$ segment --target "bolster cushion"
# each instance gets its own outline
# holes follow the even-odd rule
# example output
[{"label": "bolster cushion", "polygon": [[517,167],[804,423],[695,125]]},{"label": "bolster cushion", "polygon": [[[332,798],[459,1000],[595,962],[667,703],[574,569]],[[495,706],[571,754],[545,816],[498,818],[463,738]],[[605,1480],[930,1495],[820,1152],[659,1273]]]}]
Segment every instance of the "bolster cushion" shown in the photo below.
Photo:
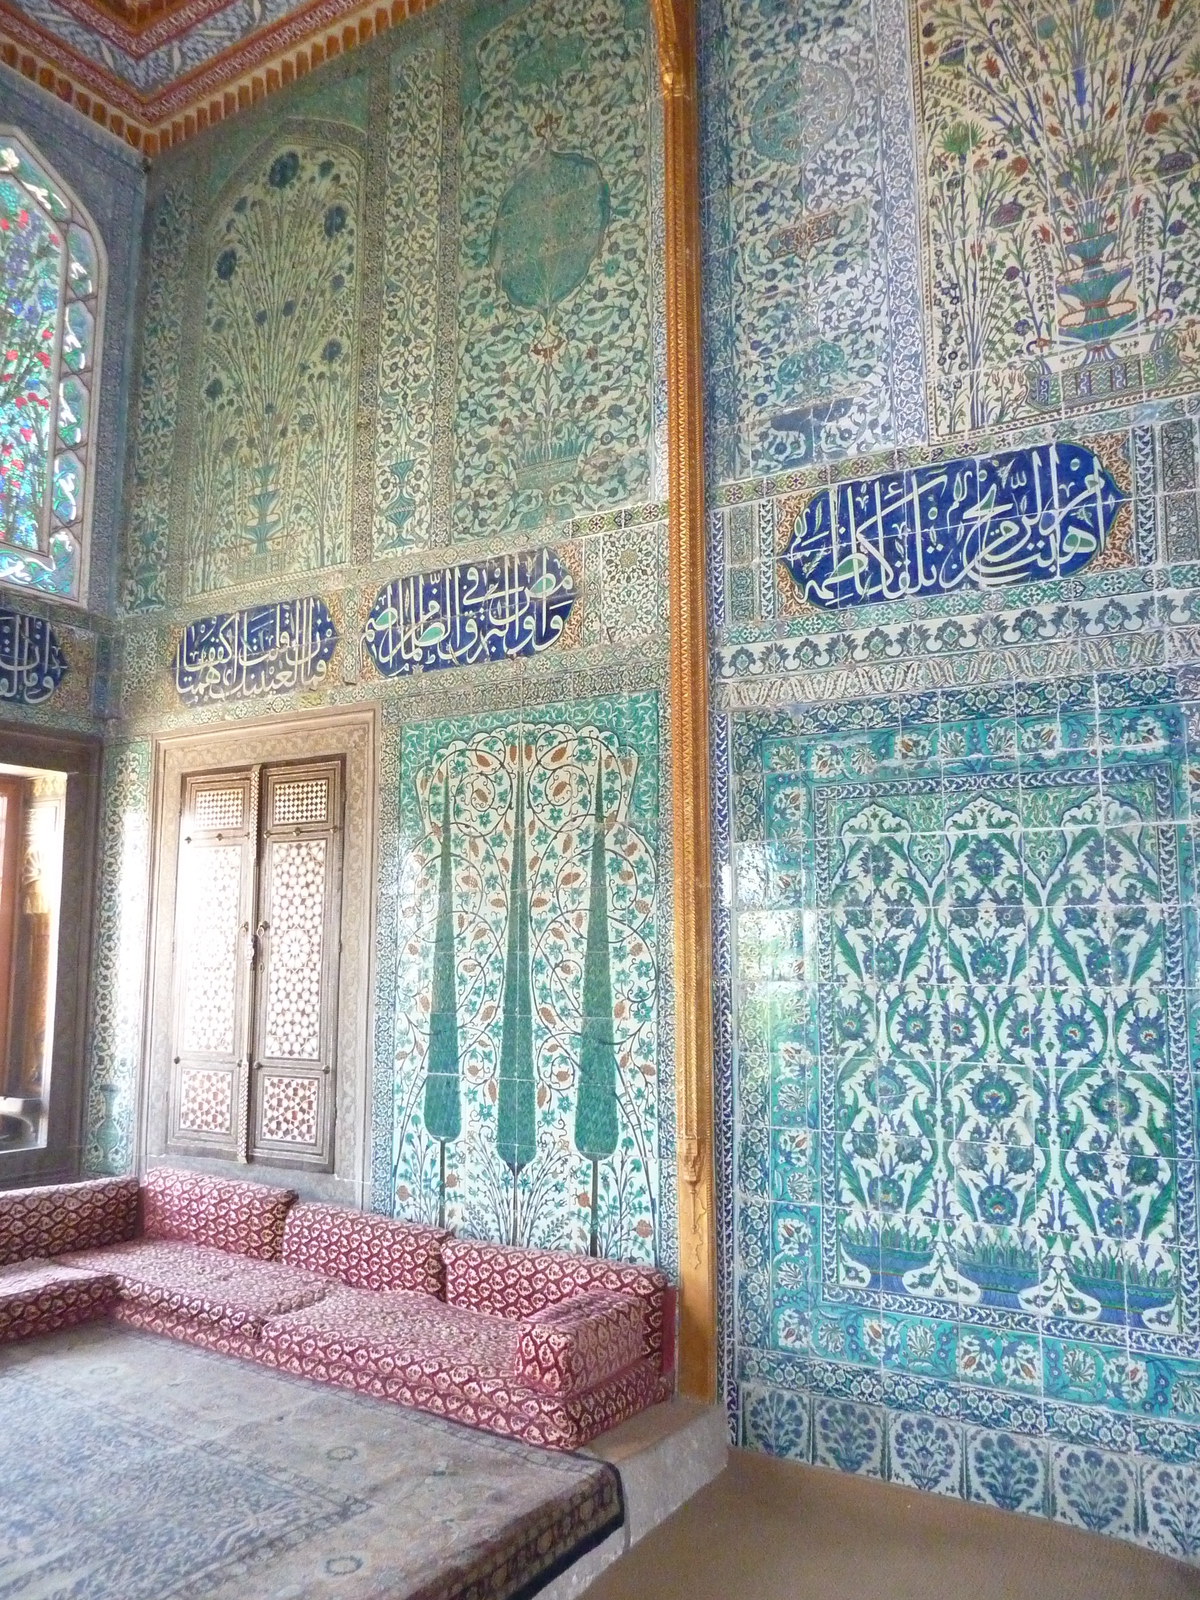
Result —
[{"label": "bolster cushion", "polygon": [[113,1178],[0,1192],[0,1265],[127,1241],[135,1235],[137,1223],[138,1181],[132,1178]]},{"label": "bolster cushion", "polygon": [[440,1246],[446,1273],[446,1300],[451,1303],[518,1320],[530,1318],[547,1308],[586,1294],[598,1293],[634,1298],[642,1304],[644,1316],[644,1353],[668,1371],[668,1351],[673,1360],[673,1327],[665,1327],[670,1296],[670,1283],[658,1269],[562,1252],[536,1251],[475,1241],[452,1239]]},{"label": "bolster cushion", "polygon": [[142,1231],[145,1238],[182,1240],[260,1260],[280,1260],[286,1216],[296,1197],[294,1192],[264,1185],[160,1168],[148,1172],[142,1186]]},{"label": "bolster cushion", "polygon": [[538,1390],[561,1395],[573,1395],[620,1374],[646,1356],[644,1310],[640,1302],[630,1297],[592,1292],[550,1307],[521,1322],[518,1343],[518,1381]]},{"label": "bolster cushion", "polygon": [[287,1213],[283,1237],[282,1258],[287,1264],[337,1279],[351,1288],[380,1291],[403,1290],[443,1298],[443,1272],[440,1245],[449,1235],[443,1230],[403,1222],[371,1213],[320,1203],[300,1202]]}]

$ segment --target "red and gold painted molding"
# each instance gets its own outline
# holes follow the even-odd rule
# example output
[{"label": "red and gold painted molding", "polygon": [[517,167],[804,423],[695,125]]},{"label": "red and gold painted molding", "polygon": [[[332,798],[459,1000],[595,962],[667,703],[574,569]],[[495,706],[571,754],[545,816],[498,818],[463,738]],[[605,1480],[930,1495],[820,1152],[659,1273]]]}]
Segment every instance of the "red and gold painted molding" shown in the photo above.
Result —
[{"label": "red and gold painted molding", "polygon": [[[144,98],[129,84],[41,28],[8,0],[0,0],[0,61],[150,157],[251,106],[322,64],[432,6],[437,0],[358,0],[308,0],[280,21],[253,34],[201,66]],[[208,0],[71,0],[69,9],[108,40],[115,33],[123,44],[161,45],[220,7]]]}]

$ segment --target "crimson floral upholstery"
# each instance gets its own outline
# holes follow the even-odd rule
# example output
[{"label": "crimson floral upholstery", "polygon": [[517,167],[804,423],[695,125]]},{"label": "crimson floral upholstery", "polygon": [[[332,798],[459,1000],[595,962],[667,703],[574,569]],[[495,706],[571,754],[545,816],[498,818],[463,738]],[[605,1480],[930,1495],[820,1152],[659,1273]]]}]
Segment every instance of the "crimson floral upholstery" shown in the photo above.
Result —
[{"label": "crimson floral upholstery", "polygon": [[137,1237],[138,1185],[130,1178],[0,1194],[0,1342],[39,1334],[107,1313],[132,1326],[402,1404],[552,1449],[574,1449],[644,1408],[669,1397],[673,1382],[673,1293],[661,1272],[626,1264],[454,1240],[443,1232],[327,1205],[295,1204],[292,1191],[158,1168],[147,1177],[141,1192],[142,1237]]},{"label": "crimson floral upholstery", "polygon": [[105,1314],[111,1307],[117,1287],[115,1278],[103,1272],[76,1272],[53,1261],[31,1260],[0,1268],[0,1344],[49,1333]]},{"label": "crimson floral upholstery", "polygon": [[133,1238],[137,1224],[138,1186],[137,1178],[107,1178],[79,1183],[0,1191],[0,1265],[36,1258],[56,1256],[71,1250],[85,1249]]},{"label": "crimson floral upholstery", "polygon": [[407,1290],[441,1298],[444,1280],[440,1244],[450,1236],[444,1231],[332,1205],[302,1202],[293,1206],[286,1216],[281,1257],[285,1262],[338,1279],[349,1287],[371,1290]]},{"label": "crimson floral upholstery", "polygon": [[[632,1297],[643,1304],[645,1323],[645,1351],[665,1373],[673,1370],[673,1302],[667,1277],[657,1270],[614,1261],[462,1240],[448,1240],[442,1247],[448,1302],[515,1319],[530,1318],[554,1304],[593,1292]],[[670,1322],[666,1314],[670,1303]]]},{"label": "crimson floral upholstery", "polygon": [[372,1367],[388,1373],[417,1367],[424,1373],[445,1374],[460,1383],[475,1373],[512,1378],[516,1375],[519,1329],[513,1323],[463,1308],[451,1307],[432,1297],[405,1291],[380,1292],[335,1288],[320,1303],[270,1320],[263,1332],[264,1343],[278,1350],[315,1355],[332,1366],[357,1368]]},{"label": "crimson floral upholstery", "polygon": [[646,1355],[643,1304],[632,1297],[593,1293],[545,1309],[519,1323],[517,1377],[532,1388],[565,1395],[581,1392],[632,1367]]},{"label": "crimson floral upholstery", "polygon": [[67,1257],[72,1266],[104,1268],[116,1277],[122,1304],[133,1301],[142,1313],[155,1313],[176,1319],[180,1324],[201,1326],[226,1335],[258,1336],[269,1317],[315,1303],[331,1289],[327,1278],[276,1262],[265,1262],[207,1247],[171,1241],[141,1240],[117,1248]]},{"label": "crimson floral upholstery", "polygon": [[296,1197],[294,1192],[254,1183],[230,1180],[165,1169],[155,1169],[147,1174],[142,1186],[142,1234],[151,1239],[181,1240],[265,1261],[280,1260],[286,1216]]},{"label": "crimson floral upholstery", "polygon": [[439,1358],[419,1355],[398,1345],[385,1360],[353,1365],[333,1356],[317,1336],[302,1337],[297,1326],[289,1339],[276,1336],[274,1323],[269,1323],[257,1351],[259,1360],[277,1369],[319,1381],[335,1383],[373,1397],[415,1407],[472,1426],[548,1448],[576,1449],[642,1410],[670,1397],[671,1384],[647,1358],[617,1377],[576,1395],[565,1396],[536,1391],[506,1377],[481,1375],[467,1353],[457,1367],[444,1368]]}]

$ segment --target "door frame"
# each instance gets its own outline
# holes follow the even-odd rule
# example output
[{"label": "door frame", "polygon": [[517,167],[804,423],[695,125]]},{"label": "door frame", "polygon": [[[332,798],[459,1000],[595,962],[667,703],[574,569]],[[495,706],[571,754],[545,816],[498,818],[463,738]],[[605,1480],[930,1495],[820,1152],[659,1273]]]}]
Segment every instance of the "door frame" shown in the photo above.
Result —
[{"label": "door frame", "polygon": [[338,756],[344,762],[343,887],[337,1023],[337,1076],[333,1172],[324,1173],[289,1167],[285,1182],[304,1197],[363,1207],[369,1200],[376,883],[379,708],[358,706],[295,712],[214,727],[189,728],[155,736],[153,754],[151,896],[143,1062],[139,1091],[136,1170],[166,1162],[226,1177],[247,1178],[259,1172],[265,1180],[279,1181],[280,1168],[242,1164],[219,1158],[189,1158],[167,1150],[173,1002],[172,974],[182,786],[185,775]]},{"label": "door frame", "polygon": [[91,1010],[91,983],[97,884],[96,873],[102,757],[102,743],[97,736],[0,723],[0,741],[6,763],[63,772],[68,778],[62,861],[63,882],[81,886],[77,914],[60,914],[50,1088],[50,1117],[45,1146],[7,1152],[0,1159],[0,1187],[68,1181],[79,1177],[85,1109],[87,1045]]}]

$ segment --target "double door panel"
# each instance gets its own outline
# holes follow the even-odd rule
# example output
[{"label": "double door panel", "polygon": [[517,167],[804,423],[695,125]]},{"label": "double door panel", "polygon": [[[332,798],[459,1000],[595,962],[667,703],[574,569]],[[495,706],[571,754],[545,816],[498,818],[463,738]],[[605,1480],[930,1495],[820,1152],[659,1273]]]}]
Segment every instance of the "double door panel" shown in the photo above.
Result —
[{"label": "double door panel", "polygon": [[175,918],[173,1038],[168,1147],[182,1153],[332,1170],[334,1133],[336,1007],[341,918],[342,776],[339,761],[188,775],[184,778]]}]

